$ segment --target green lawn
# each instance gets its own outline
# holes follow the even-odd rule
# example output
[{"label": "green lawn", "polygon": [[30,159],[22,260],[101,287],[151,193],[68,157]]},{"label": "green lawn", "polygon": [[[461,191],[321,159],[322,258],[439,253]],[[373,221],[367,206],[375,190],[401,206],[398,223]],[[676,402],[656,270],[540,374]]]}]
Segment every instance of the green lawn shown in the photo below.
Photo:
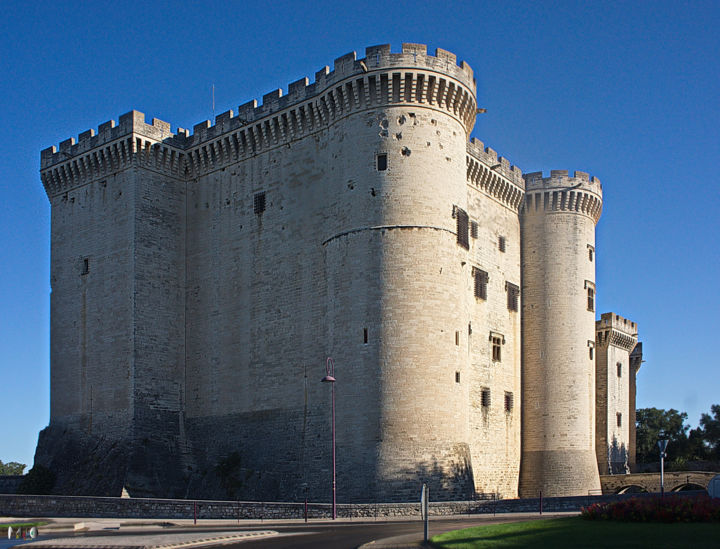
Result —
[{"label": "green lawn", "polygon": [[438,547],[449,549],[462,549],[495,548],[501,549],[518,548],[571,548],[575,549],[596,548],[624,549],[628,548],[679,549],[699,549],[720,548],[720,523],[634,523],[585,520],[579,517],[564,518],[502,524],[471,528],[449,532],[432,537],[431,541]]}]

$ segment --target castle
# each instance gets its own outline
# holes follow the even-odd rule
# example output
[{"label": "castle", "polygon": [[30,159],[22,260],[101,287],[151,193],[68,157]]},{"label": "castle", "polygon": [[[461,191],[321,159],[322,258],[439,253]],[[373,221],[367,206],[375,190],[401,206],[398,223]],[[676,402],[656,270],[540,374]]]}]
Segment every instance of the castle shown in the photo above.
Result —
[{"label": "castle", "polygon": [[336,383],[337,497],[340,502],[416,500],[420,482],[429,482],[434,499],[466,499],[483,493],[501,496],[582,495],[600,488],[599,474],[624,472],[633,459],[635,375],[642,359],[635,323],[611,313],[595,318],[595,226],[602,212],[602,184],[584,172],[523,173],[470,135],[478,112],[472,68],[443,49],[430,56],[425,45],[404,43],[399,54],[386,45],[367,48],[363,60],[351,52],[315,74],[314,84],[303,78],[265,96],[194,127],[193,133],[133,111],[41,153],[41,178],[51,204],[51,420],[39,439],[36,462],[56,471],[59,493],[178,497],[234,497],[263,500],[329,500],[331,476],[330,388],[321,382],[327,357],[334,358]]}]

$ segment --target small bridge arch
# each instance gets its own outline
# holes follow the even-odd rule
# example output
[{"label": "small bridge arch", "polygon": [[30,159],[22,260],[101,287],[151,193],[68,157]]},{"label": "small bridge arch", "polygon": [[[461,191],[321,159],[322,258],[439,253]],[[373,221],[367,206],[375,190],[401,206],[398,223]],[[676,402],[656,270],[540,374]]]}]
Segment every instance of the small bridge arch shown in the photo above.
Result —
[{"label": "small bridge arch", "polygon": [[[640,473],[609,475],[601,475],[600,477],[603,494],[616,494],[638,492],[660,492],[661,473]],[[666,492],[674,492],[688,490],[705,490],[713,477],[719,473],[702,471],[665,472],[664,484]]]}]

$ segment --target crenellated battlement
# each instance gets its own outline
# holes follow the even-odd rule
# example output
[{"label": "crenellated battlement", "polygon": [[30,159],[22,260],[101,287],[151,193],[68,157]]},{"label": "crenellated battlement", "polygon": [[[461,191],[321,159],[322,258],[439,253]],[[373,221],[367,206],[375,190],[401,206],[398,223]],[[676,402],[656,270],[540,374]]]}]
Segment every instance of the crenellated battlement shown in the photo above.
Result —
[{"label": "crenellated battlement", "polygon": [[600,180],[585,172],[577,171],[570,177],[568,170],[552,170],[549,177],[543,177],[543,172],[533,172],[522,175],[525,181],[525,200],[524,213],[530,213],[540,211],[556,211],[575,212],[587,215],[597,223],[602,211],[602,186]]},{"label": "crenellated battlement", "polygon": [[620,331],[628,335],[637,336],[638,330],[637,324],[635,322],[623,317],[612,312],[602,314],[600,319],[596,321],[596,330],[611,329]]},{"label": "crenellated battlement", "polygon": [[467,145],[467,179],[468,183],[506,204],[513,210],[517,211],[522,203],[525,187],[521,170],[510,163],[507,159],[500,156],[493,149],[484,146],[483,142],[473,138]]},{"label": "crenellated battlement", "polygon": [[609,313],[602,313],[600,320],[596,320],[596,342],[599,347],[605,347],[608,345],[613,345],[621,348],[629,352],[633,350],[637,342],[638,328],[636,323],[609,311]]},{"label": "crenellated battlement", "polygon": [[[77,140],[73,138],[66,139],[60,143],[58,148],[51,146],[41,151],[41,170],[65,161],[72,157],[76,157],[126,136],[135,133],[157,142],[171,140],[168,144],[182,147],[182,143],[173,143],[173,139],[177,135],[172,133],[170,123],[154,118],[150,124],[145,122],[145,115],[141,112],[134,110],[120,116],[118,124],[111,120],[99,125],[97,132],[91,128],[79,134]],[[185,138],[186,131],[179,127],[177,136],[179,141]]]},{"label": "crenellated battlement", "polygon": [[575,171],[571,177],[568,170],[551,170],[549,177],[543,177],[543,172],[533,172],[524,174],[525,183],[527,192],[539,191],[557,187],[581,187],[602,197],[602,184],[598,178],[590,176],[587,172]]},{"label": "crenellated battlement", "polygon": [[135,164],[181,177],[185,169],[185,155],[182,150],[188,132],[180,127],[175,135],[171,132],[169,123],[153,118],[151,124],[146,124],[143,112],[131,111],[119,117],[119,125],[113,119],[100,125],[97,134],[92,129],[81,133],[77,141],[73,138],[61,142],[58,150],[53,146],[41,151],[41,179],[49,198],[53,196]]},{"label": "crenellated battlement", "polygon": [[[261,105],[254,99],[239,106],[236,114],[231,109],[216,116],[214,124],[207,120],[194,125],[192,135],[182,127],[172,134],[170,123],[155,119],[148,125],[142,113],[134,111],[121,116],[118,125],[112,120],[100,125],[97,132],[89,130],[60,143],[59,149],[52,147],[41,151],[41,172],[57,168],[54,179],[64,179],[46,190],[56,192],[72,184],[73,173],[83,173],[84,156],[127,139],[133,133],[137,138],[121,146],[130,155],[137,149],[160,143],[186,158],[189,174],[195,177],[271,148],[284,145],[317,131],[356,110],[399,104],[424,106],[443,111],[463,123],[469,135],[475,120],[476,110],[473,71],[466,62],[458,63],[455,55],[439,48],[430,56],[424,44],[403,44],[401,53],[393,53],[388,45],[366,47],[365,58],[359,59],[354,51],[335,59],[332,71],[326,66],[316,72],[313,84],[307,77],[289,83],[287,94],[277,89],[263,95]],[[163,158],[170,153],[162,150]],[[67,163],[77,164],[68,168]]]},{"label": "crenellated battlement", "polygon": [[[379,45],[366,48],[365,57],[359,60],[355,51],[334,59],[333,71],[327,66],[316,72],[314,82],[310,83],[307,77],[291,82],[285,96],[282,89],[277,89],[263,95],[261,105],[255,99],[240,105],[236,114],[231,110],[216,116],[214,126],[209,120],[196,124],[187,144],[188,149],[197,146],[231,132],[268,118],[281,118],[280,112],[295,107],[295,111],[308,108],[300,105],[308,101],[321,111],[322,122],[334,117],[337,112],[344,114],[347,108],[367,106],[371,104],[398,103],[424,103],[446,109],[459,118],[470,132],[475,118],[475,100],[476,84],[471,67],[464,61],[458,65],[456,55],[437,47],[434,55],[427,55],[427,46],[423,44],[403,43],[401,53],[392,53],[390,45]],[[426,75],[403,72],[383,80],[373,74],[390,69],[403,69],[441,73],[454,79],[465,87],[464,92],[455,84]],[[358,76],[355,80],[326,92],[343,81]]]}]

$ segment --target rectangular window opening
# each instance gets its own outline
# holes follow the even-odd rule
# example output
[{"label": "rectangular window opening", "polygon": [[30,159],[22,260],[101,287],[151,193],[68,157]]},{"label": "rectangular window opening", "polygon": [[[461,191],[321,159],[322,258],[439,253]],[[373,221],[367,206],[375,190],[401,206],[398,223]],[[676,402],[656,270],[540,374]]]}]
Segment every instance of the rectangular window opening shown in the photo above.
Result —
[{"label": "rectangular window opening", "polygon": [[455,381],[456,383],[460,383],[460,373],[461,372],[457,371],[455,373]]},{"label": "rectangular window opening", "polygon": [[498,243],[498,245],[499,251],[504,253],[506,250],[506,240],[505,236],[499,236]]},{"label": "rectangular window opening", "polygon": [[89,272],[89,258],[84,258],[83,260],[83,264],[81,274],[83,275],[87,275]]},{"label": "rectangular window opening", "polygon": [[594,311],[594,302],[595,292],[593,288],[589,287],[587,289],[587,310],[590,311]]},{"label": "rectangular window opening", "polygon": [[487,300],[487,286],[489,278],[487,272],[473,267],[472,273],[474,280],[474,294],[477,299]]},{"label": "rectangular window opening", "polygon": [[592,262],[594,258],[594,248],[589,243],[588,246],[588,253],[589,261]]},{"label": "rectangular window opening", "polygon": [[500,363],[502,354],[501,352],[502,342],[502,338],[497,336],[491,336],[492,346],[492,360]]},{"label": "rectangular window opening", "polygon": [[519,295],[520,291],[519,286],[506,281],[507,301],[507,306],[508,310],[517,312],[519,308]]},{"label": "rectangular window opening", "polygon": [[455,207],[455,211],[457,235],[457,243],[465,249],[469,249],[469,238],[468,231],[469,221],[468,214],[460,208]]},{"label": "rectangular window opening", "polygon": [[257,215],[261,214],[265,211],[266,207],[266,194],[263,190],[263,192],[259,192],[254,195],[253,204],[254,209],[254,213]]},{"label": "rectangular window opening", "polygon": [[505,411],[510,413],[513,409],[514,405],[514,396],[512,392],[505,392]]},{"label": "rectangular window opening", "polygon": [[474,221],[473,220],[470,224],[470,235],[473,239],[477,239],[478,237],[478,223]]},{"label": "rectangular window opening", "polygon": [[387,154],[377,154],[377,171],[386,171],[387,169]]},{"label": "rectangular window opening", "polygon": [[594,348],[590,347],[589,350],[589,359],[592,360],[594,359]]},{"label": "rectangular window opening", "polygon": [[363,330],[363,343],[366,344],[368,343],[368,330],[369,329],[365,328]]},{"label": "rectangular window opening", "polygon": [[618,362],[616,365],[617,369],[617,377],[622,377],[622,363]]},{"label": "rectangular window opening", "polygon": [[617,419],[617,425],[618,427],[622,427],[622,413],[618,412],[616,415]]},{"label": "rectangular window opening", "polygon": [[488,388],[483,388],[481,392],[481,403],[482,407],[487,408],[489,408],[491,404],[491,398],[490,389]]},{"label": "rectangular window opening", "polygon": [[456,331],[455,334],[455,344],[456,346],[459,345],[460,336],[459,331]]}]

